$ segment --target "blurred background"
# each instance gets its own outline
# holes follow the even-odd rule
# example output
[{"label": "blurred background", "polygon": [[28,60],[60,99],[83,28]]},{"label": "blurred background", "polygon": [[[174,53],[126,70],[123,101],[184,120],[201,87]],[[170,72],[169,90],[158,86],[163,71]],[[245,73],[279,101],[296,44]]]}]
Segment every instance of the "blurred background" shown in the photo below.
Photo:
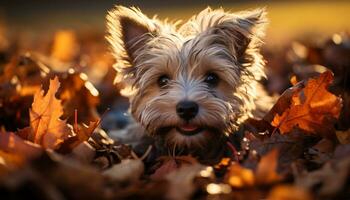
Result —
[{"label": "blurred background", "polygon": [[[117,4],[128,6],[136,6],[149,16],[157,15],[162,19],[168,18],[172,20],[185,20],[207,7],[217,8],[222,7],[226,10],[235,11],[260,7],[266,7],[270,21],[264,46],[262,51],[267,62],[266,72],[269,78],[263,82],[268,92],[272,95],[281,93],[290,86],[290,77],[295,74],[300,81],[330,68],[336,75],[336,85],[344,87],[340,91],[349,91],[348,77],[350,64],[350,42],[349,38],[350,22],[350,1],[261,1],[237,0],[217,1],[183,0],[171,1],[159,0],[145,1],[141,0],[129,1],[103,0],[61,0],[57,1],[41,0],[1,0],[0,5],[0,112],[0,125],[4,125],[8,131],[20,127],[24,127],[28,124],[27,117],[33,94],[52,74],[59,75],[63,84],[60,93],[60,97],[65,104],[65,117],[71,123],[74,110],[79,107],[78,117],[80,121],[86,122],[95,118],[105,112],[107,108],[111,108],[103,122],[104,128],[108,130],[123,127],[129,119],[123,114],[128,107],[127,100],[119,95],[121,86],[113,83],[115,72],[112,67],[114,61],[108,50],[105,38],[105,18],[107,11]],[[13,120],[19,123],[13,126]],[[13,93],[16,97],[9,98]]]},{"label": "blurred background", "polygon": [[279,40],[285,40],[296,34],[305,33],[321,32],[327,34],[350,28],[349,18],[350,20],[350,1],[319,1],[315,0],[305,1],[273,1],[231,0],[222,1],[206,0],[208,1],[194,0],[189,1],[183,0],[173,1],[151,0],[146,1],[138,0],[127,1],[107,0],[94,0],[90,1],[78,0],[71,1],[67,0],[52,1],[46,0],[35,0],[31,1],[19,0],[3,0],[0,4],[0,15],[2,23],[6,25],[11,33],[26,32],[31,32],[38,35],[59,29],[72,29],[80,31],[104,31],[105,27],[105,16],[107,11],[117,4],[128,6],[137,6],[149,16],[157,15],[161,18],[178,19],[185,20],[194,14],[209,6],[216,8],[221,7],[227,10],[236,11],[261,7],[266,7],[269,13],[270,23],[267,36],[268,42],[279,43]]}]

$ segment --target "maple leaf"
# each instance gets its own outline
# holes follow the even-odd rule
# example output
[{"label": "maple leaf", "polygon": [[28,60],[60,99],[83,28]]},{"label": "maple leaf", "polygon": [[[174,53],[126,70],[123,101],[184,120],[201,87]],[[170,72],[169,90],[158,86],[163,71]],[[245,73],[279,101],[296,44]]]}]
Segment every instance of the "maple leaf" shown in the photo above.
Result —
[{"label": "maple leaf", "polygon": [[57,149],[62,142],[70,136],[71,132],[71,128],[66,124],[65,120],[60,119],[63,113],[63,109],[61,103],[61,101],[56,98],[55,95],[60,85],[60,83],[57,77],[56,77],[50,81],[49,89],[44,97],[44,91],[42,90],[38,91],[34,96],[34,100],[32,106],[30,110],[30,123],[31,131],[28,136],[28,140],[41,145],[45,148],[53,149]]},{"label": "maple leaf", "polygon": [[280,115],[276,114],[271,124],[279,129],[282,135],[289,132],[296,126],[310,133],[321,133],[323,136],[331,133],[333,129],[333,125],[332,120],[338,118],[342,107],[342,99],[327,91],[327,88],[333,80],[333,75],[330,71],[326,71],[316,79],[309,80],[304,88],[294,94],[291,100],[291,106]]}]

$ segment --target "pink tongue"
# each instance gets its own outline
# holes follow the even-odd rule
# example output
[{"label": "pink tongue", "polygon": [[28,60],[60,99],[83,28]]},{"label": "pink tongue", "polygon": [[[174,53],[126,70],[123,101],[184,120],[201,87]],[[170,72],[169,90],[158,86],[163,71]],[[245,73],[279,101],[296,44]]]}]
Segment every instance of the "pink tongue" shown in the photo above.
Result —
[{"label": "pink tongue", "polygon": [[184,125],[183,124],[180,128],[185,131],[193,131],[197,129],[198,127],[194,125],[188,124]]}]

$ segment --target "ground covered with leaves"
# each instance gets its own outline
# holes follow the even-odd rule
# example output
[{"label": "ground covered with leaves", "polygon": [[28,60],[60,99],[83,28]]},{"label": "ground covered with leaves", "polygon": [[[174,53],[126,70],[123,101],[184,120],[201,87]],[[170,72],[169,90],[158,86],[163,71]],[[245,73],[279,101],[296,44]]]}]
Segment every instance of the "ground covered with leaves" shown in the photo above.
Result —
[{"label": "ground covered with leaves", "polygon": [[128,106],[127,100],[119,95],[121,86],[112,84],[116,73],[112,67],[114,60],[109,54],[102,33],[87,33],[81,34],[66,30],[60,31],[43,40],[23,43],[23,38],[8,37],[2,33],[0,40],[0,195],[2,199],[155,199],[350,199],[350,84],[348,80],[350,72],[350,39],[348,34],[335,34],[319,41],[305,37],[299,40],[292,41],[280,47],[265,47],[263,54],[268,62],[266,71],[269,78],[263,83],[271,95],[277,95],[276,105],[261,119],[248,119],[234,135],[239,135],[240,139],[233,144],[227,144],[232,156],[222,158],[220,163],[202,164],[192,155],[164,155],[153,159],[151,163],[144,162],[154,147],[148,146],[141,154],[131,147],[111,138],[114,132],[122,130],[130,120],[124,113]]}]

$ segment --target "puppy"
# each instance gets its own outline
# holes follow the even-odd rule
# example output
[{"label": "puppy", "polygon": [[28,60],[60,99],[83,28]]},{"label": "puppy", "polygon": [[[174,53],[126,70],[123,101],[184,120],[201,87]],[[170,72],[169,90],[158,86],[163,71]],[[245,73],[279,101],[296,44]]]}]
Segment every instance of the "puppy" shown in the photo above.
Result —
[{"label": "puppy", "polygon": [[107,14],[107,37],[116,60],[115,68],[118,73],[117,80],[123,83],[126,88],[124,92],[130,98],[130,112],[137,124],[125,131],[130,135],[135,134],[141,137],[150,137],[154,139],[157,149],[166,153],[178,154],[192,154],[202,159],[218,158],[219,153],[225,149],[227,137],[235,131],[244,120],[254,115],[259,115],[268,109],[269,104],[258,102],[260,87],[258,81],[264,77],[264,60],[259,51],[267,22],[265,9],[259,9],[237,13],[226,12],[222,9],[213,10],[209,7],[183,23],[177,22],[160,21],[155,17],[149,18],[138,9],[117,6]]}]

